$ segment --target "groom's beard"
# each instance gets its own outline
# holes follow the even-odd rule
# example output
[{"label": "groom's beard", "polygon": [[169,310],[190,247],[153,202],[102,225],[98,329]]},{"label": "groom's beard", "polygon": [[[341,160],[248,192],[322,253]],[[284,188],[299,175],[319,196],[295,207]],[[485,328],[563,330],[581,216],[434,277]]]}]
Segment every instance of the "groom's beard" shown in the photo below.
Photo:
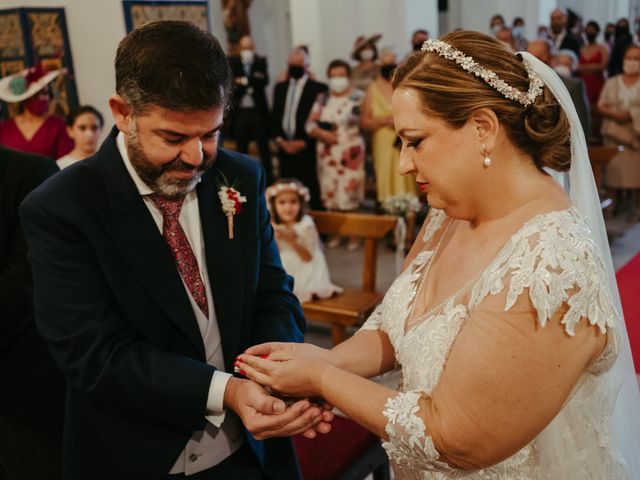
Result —
[{"label": "groom's beard", "polygon": [[[183,196],[195,189],[202,176],[213,164],[215,157],[215,153],[207,158],[203,150],[203,160],[200,166],[196,167],[183,161],[178,157],[168,163],[161,165],[157,165],[151,162],[145,153],[139,141],[138,137],[137,126],[134,120],[128,136],[128,152],[131,164],[144,183],[156,193],[171,198]],[[195,175],[189,179],[176,179],[171,176],[171,171],[191,171],[196,170]]]}]

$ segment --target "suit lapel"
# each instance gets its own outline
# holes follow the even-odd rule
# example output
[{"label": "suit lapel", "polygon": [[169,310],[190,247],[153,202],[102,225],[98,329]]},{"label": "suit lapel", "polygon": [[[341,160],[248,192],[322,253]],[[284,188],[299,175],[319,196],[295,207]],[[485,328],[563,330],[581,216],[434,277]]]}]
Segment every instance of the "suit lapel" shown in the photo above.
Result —
[{"label": "suit lapel", "polygon": [[116,129],[101,147],[99,167],[105,182],[108,199],[108,207],[101,210],[100,215],[105,226],[116,247],[130,266],[143,287],[176,326],[191,342],[204,359],[205,353],[201,335],[188,297],[172,256],[162,236],[128,172],[116,147],[115,139]]},{"label": "suit lapel", "polygon": [[[237,352],[240,340],[243,307],[243,283],[241,239],[243,232],[241,214],[234,216],[234,227],[235,239],[228,239],[228,226],[218,194],[219,187],[226,183],[220,173],[226,159],[226,153],[220,150],[214,167],[206,174],[198,187],[198,201],[207,262],[207,266],[216,315],[220,333],[227,372],[233,368],[233,352]],[[236,178],[225,172],[226,179],[233,185]],[[236,188],[243,194],[241,184]]]}]

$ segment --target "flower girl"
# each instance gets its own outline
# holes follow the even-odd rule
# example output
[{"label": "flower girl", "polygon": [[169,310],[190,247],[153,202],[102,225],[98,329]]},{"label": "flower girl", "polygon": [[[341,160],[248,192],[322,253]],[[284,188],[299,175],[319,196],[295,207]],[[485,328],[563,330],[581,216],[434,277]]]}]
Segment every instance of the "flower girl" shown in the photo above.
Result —
[{"label": "flower girl", "polygon": [[331,283],[327,263],[321,248],[319,236],[312,218],[305,214],[306,205],[310,198],[309,191],[302,183],[294,179],[280,179],[266,189],[266,195],[272,218],[272,223],[285,270],[294,278],[294,292],[301,302],[306,302],[315,297],[320,298],[327,298],[343,290]]}]

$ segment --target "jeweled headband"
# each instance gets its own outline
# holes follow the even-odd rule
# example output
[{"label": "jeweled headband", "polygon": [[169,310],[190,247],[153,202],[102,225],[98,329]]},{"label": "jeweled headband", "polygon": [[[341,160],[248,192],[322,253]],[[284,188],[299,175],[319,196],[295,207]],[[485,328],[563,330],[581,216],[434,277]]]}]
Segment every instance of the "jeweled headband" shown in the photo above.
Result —
[{"label": "jeweled headband", "polygon": [[442,40],[430,39],[424,42],[421,50],[424,52],[435,52],[440,56],[456,62],[463,69],[482,79],[505,97],[518,102],[525,106],[531,105],[542,92],[543,82],[542,80],[527,61],[522,59],[529,78],[529,91],[523,92],[509,85],[504,81],[498,77],[496,73],[483,67],[478,64],[471,58]]}]

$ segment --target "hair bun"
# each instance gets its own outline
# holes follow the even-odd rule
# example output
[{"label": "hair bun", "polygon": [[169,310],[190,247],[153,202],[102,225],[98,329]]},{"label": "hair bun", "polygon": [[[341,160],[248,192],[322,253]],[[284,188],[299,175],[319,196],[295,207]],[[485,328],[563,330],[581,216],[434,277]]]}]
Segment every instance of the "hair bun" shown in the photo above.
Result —
[{"label": "hair bun", "polygon": [[524,132],[532,141],[532,155],[536,164],[541,167],[547,167],[557,171],[564,172],[569,170],[571,165],[570,136],[569,137],[570,127],[567,116],[548,88],[544,88],[544,93],[538,100],[524,111]]}]

